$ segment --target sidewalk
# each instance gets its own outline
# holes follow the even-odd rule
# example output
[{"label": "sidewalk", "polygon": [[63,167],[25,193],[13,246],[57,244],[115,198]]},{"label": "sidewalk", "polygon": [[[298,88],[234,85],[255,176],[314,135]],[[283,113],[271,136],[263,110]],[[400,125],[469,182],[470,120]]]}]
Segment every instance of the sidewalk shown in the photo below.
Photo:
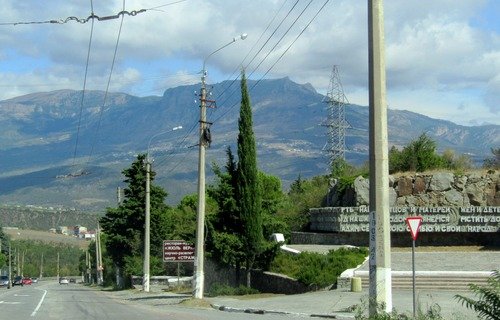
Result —
[{"label": "sidewalk", "polygon": [[[214,308],[223,311],[261,313],[277,313],[308,317],[317,317],[341,319],[354,319],[356,305],[367,314],[368,291],[354,292],[334,290],[293,295],[268,297],[253,299],[240,299],[236,297],[224,297],[206,298]],[[441,315],[446,319],[476,319],[474,312],[464,307],[453,298],[455,294],[469,295],[469,292],[458,292],[423,290],[417,291],[417,307],[426,312],[432,305],[437,304],[441,309]],[[412,314],[413,300],[413,294],[411,290],[399,290],[392,293],[393,305],[397,312]]]},{"label": "sidewalk", "polygon": [[[351,292],[345,289],[335,289],[337,290],[322,291],[293,295],[274,295],[267,297],[254,299],[247,297],[221,297],[207,298],[214,308],[225,311],[265,313],[278,313],[309,317],[320,317],[342,319],[354,319],[353,309],[358,305],[367,311],[368,292],[367,288],[360,292]],[[434,273],[454,270],[455,272],[466,271],[464,274],[472,272],[490,272],[500,266],[500,251],[479,251],[467,252],[451,251],[449,252],[418,252],[416,256],[416,270]],[[475,313],[461,305],[454,297],[457,294],[472,296],[472,292],[466,291],[434,290],[416,290],[417,308],[425,312],[433,305],[438,305],[441,309],[440,313],[446,319],[473,319],[477,318]],[[392,291],[392,301],[393,307],[399,313],[405,313],[412,314],[413,304],[413,294],[412,290],[401,289]],[[411,272],[411,252],[392,252],[392,271],[400,271]],[[368,261],[358,268],[363,271],[368,269]]]},{"label": "sidewalk", "polygon": [[[221,311],[266,314],[280,314],[296,317],[317,317],[339,319],[354,319],[356,305],[367,314],[368,289],[365,289],[361,292],[351,292],[346,289],[337,289],[335,290],[311,292],[303,294],[287,295],[259,294],[261,295],[230,297],[225,296],[215,297],[207,297],[203,300],[210,304],[213,308]],[[480,251],[476,252],[422,252],[417,255],[416,271],[435,272],[450,271],[454,272],[465,271],[464,275],[471,272],[484,272],[491,271],[500,265],[500,251]],[[477,319],[476,314],[471,310],[464,307],[453,297],[457,294],[473,297],[471,291],[460,291],[417,289],[416,293],[417,307],[425,313],[430,307],[436,305],[441,309],[440,314],[446,319],[456,320]],[[111,293],[117,298],[134,301],[159,307],[165,307],[179,304],[183,301],[191,299],[191,295],[187,294],[182,295],[162,291],[160,287],[152,286],[152,292],[144,293],[139,291],[119,292]],[[400,289],[392,291],[392,300],[393,308],[399,313],[412,314],[413,302],[413,293],[411,289]],[[412,272],[408,270],[410,253],[395,252],[391,254],[392,262],[392,270],[396,272]],[[366,262],[358,269],[367,270]]]}]

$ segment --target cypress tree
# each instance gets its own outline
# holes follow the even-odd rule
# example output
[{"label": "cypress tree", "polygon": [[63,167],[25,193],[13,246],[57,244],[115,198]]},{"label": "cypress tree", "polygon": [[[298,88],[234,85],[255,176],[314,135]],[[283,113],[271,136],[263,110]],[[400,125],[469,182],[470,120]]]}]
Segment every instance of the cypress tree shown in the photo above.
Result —
[{"label": "cypress tree", "polygon": [[247,276],[247,286],[250,287],[250,271],[253,266],[256,256],[263,251],[263,235],[262,224],[261,197],[259,185],[257,164],[256,147],[255,139],[253,131],[252,114],[250,99],[248,94],[246,78],[244,71],[242,71],[241,82],[241,103],[239,121],[238,120],[239,132],[237,142],[238,163],[237,174],[238,186],[236,192],[241,221],[242,237],[245,253],[245,264]]}]

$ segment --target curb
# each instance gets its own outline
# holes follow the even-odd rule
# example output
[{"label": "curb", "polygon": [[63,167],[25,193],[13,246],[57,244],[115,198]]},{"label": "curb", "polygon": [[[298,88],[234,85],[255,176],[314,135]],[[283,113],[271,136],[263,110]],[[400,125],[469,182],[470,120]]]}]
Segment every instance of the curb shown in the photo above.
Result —
[{"label": "curb", "polygon": [[290,315],[298,317],[310,317],[330,319],[351,319],[350,317],[346,318],[338,318],[338,316],[333,314],[315,314],[299,313],[282,311],[268,310],[249,308],[240,308],[228,307],[223,305],[211,304],[211,307],[219,311],[230,312],[246,313],[255,314],[271,314],[286,315]]}]

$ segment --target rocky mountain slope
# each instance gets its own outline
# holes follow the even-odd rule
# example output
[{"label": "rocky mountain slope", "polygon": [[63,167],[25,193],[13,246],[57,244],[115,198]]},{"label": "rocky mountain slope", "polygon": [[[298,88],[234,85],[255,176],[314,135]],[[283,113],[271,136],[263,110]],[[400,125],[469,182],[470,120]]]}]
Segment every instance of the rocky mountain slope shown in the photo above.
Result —
[{"label": "rocky mountain slope", "polygon": [[[146,152],[148,145],[154,160],[153,169],[158,173],[156,182],[169,192],[168,202],[174,204],[184,195],[196,191],[198,152],[197,154],[199,106],[198,98],[199,84],[167,89],[163,96],[137,97],[121,93],[109,93],[104,104],[104,92],[96,91],[85,92],[83,105],[81,91],[63,90],[32,94],[7,100],[0,101],[0,123],[3,133],[0,137],[0,150],[2,154],[0,180],[0,202],[10,204],[31,204],[47,206],[62,205],[85,209],[98,210],[116,203],[116,188],[123,185],[121,171],[128,166],[139,152]],[[254,113],[254,127],[258,145],[259,166],[262,170],[280,177],[285,187],[299,175],[309,177],[327,172],[327,157],[322,151],[327,140],[326,127],[322,126],[327,116],[326,106],[321,95],[309,84],[298,84],[286,78],[258,82],[248,81]],[[407,111],[389,110],[388,115],[390,145],[402,146],[425,132],[436,141],[440,150],[453,149],[458,154],[467,153],[479,162],[490,155],[490,148],[500,146],[500,125],[466,127]],[[235,146],[236,142],[240,94],[239,82],[227,81],[213,85],[210,89],[212,99],[216,100],[217,108],[208,110],[208,121],[213,122],[211,129],[213,141],[206,157],[208,182],[212,173],[209,167],[212,162],[224,163],[226,146]],[[347,105],[346,117],[352,127],[346,132],[347,160],[360,164],[368,159],[368,107]],[[181,124],[184,129],[155,136]]]}]

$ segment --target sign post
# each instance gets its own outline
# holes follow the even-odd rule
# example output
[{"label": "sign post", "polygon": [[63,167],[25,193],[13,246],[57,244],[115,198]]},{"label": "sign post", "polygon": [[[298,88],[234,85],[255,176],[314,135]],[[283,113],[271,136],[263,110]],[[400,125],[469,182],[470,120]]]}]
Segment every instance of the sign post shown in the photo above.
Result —
[{"label": "sign post", "polygon": [[415,265],[415,242],[417,238],[421,225],[423,217],[419,216],[414,216],[412,217],[407,217],[405,220],[409,228],[412,239],[412,272],[413,294],[413,320],[416,316],[416,296]]}]

